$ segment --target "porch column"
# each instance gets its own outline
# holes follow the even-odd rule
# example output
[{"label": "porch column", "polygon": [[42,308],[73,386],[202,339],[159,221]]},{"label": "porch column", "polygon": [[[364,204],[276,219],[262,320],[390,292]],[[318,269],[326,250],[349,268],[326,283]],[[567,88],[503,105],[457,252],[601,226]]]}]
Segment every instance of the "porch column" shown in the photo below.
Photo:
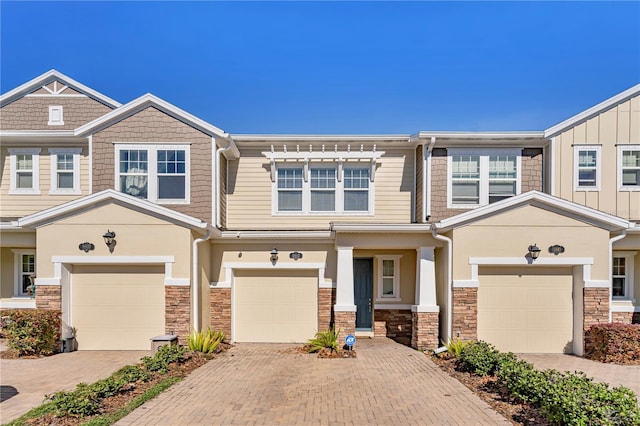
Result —
[{"label": "porch column", "polygon": [[355,319],[356,307],[354,303],[354,287],[353,264],[353,247],[338,247],[337,266],[336,299],[334,307],[334,317],[335,319],[334,326],[336,330],[340,330],[342,337],[355,332]]},{"label": "porch column", "polygon": [[439,322],[439,309],[436,298],[436,285],[435,272],[434,251],[434,247],[417,247],[416,284],[415,303],[412,307],[412,347],[421,350],[430,349],[434,349],[438,347]]}]

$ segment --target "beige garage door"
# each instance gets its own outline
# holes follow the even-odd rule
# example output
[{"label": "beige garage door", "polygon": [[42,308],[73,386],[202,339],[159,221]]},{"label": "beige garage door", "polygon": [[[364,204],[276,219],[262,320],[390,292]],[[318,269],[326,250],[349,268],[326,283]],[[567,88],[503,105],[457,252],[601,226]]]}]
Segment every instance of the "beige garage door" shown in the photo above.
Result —
[{"label": "beige garage door", "polygon": [[305,271],[280,272],[276,275],[270,271],[235,271],[233,292],[234,304],[234,337],[237,342],[304,342],[313,337],[317,331],[318,315],[318,287],[317,272]]},{"label": "beige garage door", "polygon": [[478,339],[494,344],[500,350],[518,353],[570,353],[572,349],[573,316],[572,311],[572,280],[571,269],[563,268],[553,268],[521,270],[510,268],[481,268],[478,293]]},{"label": "beige garage door", "polygon": [[164,266],[102,266],[74,265],[71,281],[71,325],[77,328],[78,349],[83,350],[146,350],[150,348],[150,337],[165,334]]}]

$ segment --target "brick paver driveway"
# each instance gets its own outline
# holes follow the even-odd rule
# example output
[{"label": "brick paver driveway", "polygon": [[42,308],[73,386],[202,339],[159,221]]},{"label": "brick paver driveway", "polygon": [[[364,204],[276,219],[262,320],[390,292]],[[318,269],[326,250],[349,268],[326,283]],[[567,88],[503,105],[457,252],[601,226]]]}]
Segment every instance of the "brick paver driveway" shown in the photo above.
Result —
[{"label": "brick paver driveway", "polygon": [[605,382],[613,386],[617,386],[622,385],[629,388],[635,392],[640,402],[640,365],[626,365],[606,364],[571,355],[557,354],[527,354],[518,356],[529,362],[533,363],[536,368],[541,369],[553,369],[561,371],[582,371],[588,376],[599,382]]},{"label": "brick paver driveway", "polygon": [[357,359],[318,359],[314,356],[291,352],[292,345],[268,344],[238,344],[223,356],[210,362],[154,400],[150,401],[120,421],[118,425],[266,424],[357,424],[403,425],[407,424],[468,425],[510,424],[457,381],[441,371],[423,354],[384,338],[357,340]]},{"label": "brick paver driveway", "polygon": [[34,359],[0,359],[0,366],[0,422],[5,423],[21,415],[42,403],[45,395],[61,390],[73,389],[80,382],[90,383],[108,376],[113,372],[125,365],[137,363],[142,356],[149,355],[149,351],[81,351],[69,353],[62,353],[50,357]]}]

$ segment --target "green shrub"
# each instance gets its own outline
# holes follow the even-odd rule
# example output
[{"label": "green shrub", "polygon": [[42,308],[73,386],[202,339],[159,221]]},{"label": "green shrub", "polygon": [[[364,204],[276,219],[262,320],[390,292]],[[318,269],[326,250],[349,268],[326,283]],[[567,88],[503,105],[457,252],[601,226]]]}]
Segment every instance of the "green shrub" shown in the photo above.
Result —
[{"label": "green shrub", "polygon": [[79,383],[74,391],[64,391],[58,392],[50,397],[54,408],[54,416],[59,417],[69,416],[76,417],[82,417],[94,415],[99,411],[99,404],[100,400],[97,394],[87,384]]},{"label": "green shrub", "polygon": [[133,383],[139,381],[147,382],[151,378],[151,374],[145,369],[138,365],[127,365],[114,373],[112,376],[116,378],[121,379],[128,383]]},{"label": "green shrub", "polygon": [[493,375],[498,367],[500,361],[506,358],[511,359],[516,357],[512,354],[502,354],[490,344],[482,341],[470,342],[463,347],[460,354],[457,358],[459,365],[463,370],[471,372],[480,376]]},{"label": "green shrub", "polygon": [[188,338],[188,345],[189,349],[207,354],[213,353],[219,348],[220,343],[224,341],[226,337],[222,331],[215,331],[208,329],[199,332],[193,331]]},{"label": "green shrub", "polygon": [[162,374],[167,373],[169,365],[174,362],[183,362],[186,351],[185,347],[178,345],[166,345],[159,348],[155,355],[151,357],[146,356],[141,359],[146,369],[152,372],[158,372]]},{"label": "green shrub", "polygon": [[599,324],[591,326],[588,332],[590,343],[586,357],[597,361],[624,364],[640,362],[640,324],[631,324],[613,323],[611,324]]},{"label": "green shrub", "polygon": [[113,375],[105,379],[95,382],[89,386],[90,390],[96,394],[97,398],[101,399],[113,396],[119,393],[128,382],[121,377],[116,377]]},{"label": "green shrub", "polygon": [[535,370],[533,365],[523,360],[502,358],[502,359],[496,371],[496,375],[498,379],[498,383],[506,388],[515,397],[526,402],[537,404],[542,400],[546,389],[546,378],[542,372]]},{"label": "green shrub", "polygon": [[20,356],[31,355],[50,355],[58,351],[60,346],[61,330],[61,311],[37,309],[17,309],[15,310],[5,310],[0,312],[0,316],[5,317],[5,332],[8,342],[9,348],[16,350]]},{"label": "green shrub", "polygon": [[449,343],[444,343],[443,341],[443,344],[447,350],[448,353],[456,358],[458,358],[460,355],[463,349],[469,342],[458,339],[454,339],[454,340],[449,341]]},{"label": "green shrub", "polygon": [[340,329],[336,332],[334,327],[326,331],[322,332],[317,332],[314,338],[309,340],[307,346],[310,353],[314,353],[319,351],[324,348],[330,349],[332,351],[337,351],[339,347],[338,340]]}]

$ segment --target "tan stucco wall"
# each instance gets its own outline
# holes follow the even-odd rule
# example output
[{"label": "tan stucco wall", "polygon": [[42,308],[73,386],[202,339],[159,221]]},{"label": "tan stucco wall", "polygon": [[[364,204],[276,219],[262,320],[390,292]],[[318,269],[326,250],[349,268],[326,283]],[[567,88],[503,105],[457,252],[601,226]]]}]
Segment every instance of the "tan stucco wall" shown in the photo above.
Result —
[{"label": "tan stucco wall", "polygon": [[330,222],[345,222],[410,223],[412,214],[412,198],[414,190],[414,151],[409,149],[388,151],[377,163],[373,195],[375,199],[375,214],[371,216],[367,214],[331,215],[272,215],[272,186],[269,160],[261,153],[268,150],[266,146],[264,150],[246,149],[241,152],[241,159],[228,163],[227,227],[232,230],[255,229],[328,229]]},{"label": "tan stucco wall", "polygon": [[[593,257],[594,261],[591,271],[591,280],[608,280],[608,248],[609,232],[579,221],[531,206],[525,206],[490,217],[453,231],[453,279],[463,280],[472,278],[469,257],[509,257],[524,258],[527,254],[528,246],[535,243],[542,251],[539,258]],[[547,248],[555,243],[565,247],[565,253],[558,257],[547,252]]]},{"label": "tan stucco wall", "polygon": [[[616,145],[633,144],[640,144],[640,96],[636,96],[590,119],[575,126],[556,136],[553,143],[554,171],[554,194],[568,200],[628,219],[640,220],[640,192],[618,191],[617,182],[617,174],[618,166]],[[574,144],[601,145],[601,180],[600,191],[574,191]]]},{"label": "tan stucco wall", "polygon": [[[356,249],[353,253],[353,258],[373,258],[373,298],[374,308],[376,303],[393,304],[415,304],[416,261],[417,254],[416,250],[364,250]],[[376,301],[378,293],[378,269],[380,266],[377,257],[379,255],[403,255],[400,259],[400,293],[401,301],[396,302],[390,301]]]},{"label": "tan stucco wall", "polygon": [[[225,281],[225,275],[224,264],[228,262],[239,263],[262,263],[270,265],[270,252],[275,246],[278,251],[278,264],[324,263],[326,267],[324,279],[336,282],[336,269],[337,261],[335,249],[331,243],[320,243],[316,244],[283,240],[270,242],[255,241],[251,242],[230,242],[214,243],[212,247],[212,281]],[[303,254],[303,259],[296,261],[289,258],[289,252],[297,251]]]},{"label": "tan stucco wall", "polygon": [[[190,250],[192,238],[190,230],[148,215],[114,204],[105,204],[37,229],[37,269],[39,278],[53,277],[53,266],[51,256],[175,256],[172,274],[173,278],[190,278]],[[108,229],[115,232],[117,244],[113,253],[109,253],[102,236]],[[84,241],[94,243],[95,250],[85,253],[77,248]]]},{"label": "tan stucco wall", "polygon": [[0,205],[0,217],[20,217],[88,195],[89,191],[89,164],[88,149],[75,143],[66,143],[60,142],[55,145],[56,148],[82,148],[80,155],[80,185],[81,195],[66,195],[50,194],[51,186],[51,157],[48,148],[54,148],[52,144],[43,144],[27,146],[22,145],[19,147],[30,148],[36,147],[41,149],[39,156],[39,184],[40,194],[9,194],[10,188],[10,178],[11,174],[9,148],[11,148],[10,144],[3,143],[0,153],[0,162],[2,169],[0,185],[0,197],[2,201]]},{"label": "tan stucco wall", "polygon": [[[111,111],[112,109],[90,98],[50,96],[45,97],[23,97],[1,108],[0,113],[0,127],[4,130],[72,130],[101,116]],[[59,106],[63,106],[63,117],[64,125],[48,125],[49,117],[49,106]]]},{"label": "tan stucco wall", "polygon": [[94,170],[93,177],[93,187],[95,192],[107,189],[116,189],[114,158],[115,149],[113,142],[131,144],[140,143],[151,144],[159,142],[190,143],[190,181],[191,187],[190,204],[186,205],[172,204],[165,204],[168,208],[211,222],[212,212],[212,141],[211,137],[153,107],[149,107],[94,134],[93,139]]}]

